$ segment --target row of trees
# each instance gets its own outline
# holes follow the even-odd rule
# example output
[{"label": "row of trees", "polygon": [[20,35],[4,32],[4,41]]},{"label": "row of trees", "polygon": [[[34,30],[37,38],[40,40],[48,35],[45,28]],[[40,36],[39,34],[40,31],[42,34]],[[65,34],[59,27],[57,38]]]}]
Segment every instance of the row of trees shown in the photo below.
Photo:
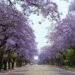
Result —
[{"label": "row of trees", "polygon": [[52,24],[56,26],[55,27],[53,31],[51,32],[49,32],[48,37],[49,41],[52,42],[52,46],[48,46],[47,48],[47,46],[43,49],[45,49],[44,52],[42,52],[40,56],[42,60],[43,57],[44,63],[50,63],[58,65],[69,65],[70,66],[75,65],[75,1],[73,1],[69,7],[68,13],[66,17],[64,19],[60,20],[59,19],[56,23]]},{"label": "row of trees", "polygon": [[[18,59],[20,60],[22,59],[26,61],[24,62],[32,61],[33,57],[36,53],[37,52],[36,50],[36,46],[34,32],[30,26],[29,26],[28,22],[28,18],[31,13],[34,13],[38,15],[41,13],[42,13],[44,17],[48,16],[49,14],[54,20],[53,16],[57,17],[56,16],[56,14],[59,15],[58,11],[56,10],[58,9],[56,4],[53,2],[49,0],[41,1],[43,0],[0,0],[0,54],[1,52],[0,57],[0,70],[4,67],[5,71],[7,68],[7,64],[8,62],[8,67],[9,69],[12,63],[12,67],[13,69],[13,65],[14,63],[12,62],[16,61],[16,63]],[[15,6],[18,5],[21,9],[21,14],[17,9],[19,8]],[[14,61],[13,59],[14,53],[15,54]]]},{"label": "row of trees", "polygon": [[13,69],[14,68],[14,64],[15,60],[17,64],[18,61],[19,65],[21,65],[22,61],[22,60],[26,62],[28,62],[32,60],[34,54],[32,53],[37,52],[36,50],[36,46],[34,32],[30,26],[29,25],[26,19],[26,16],[22,14],[22,13],[17,10],[12,8],[12,7],[8,5],[3,2],[4,3],[0,3],[0,71],[3,67],[5,71],[7,68],[7,64],[8,62],[8,67],[10,70],[11,66],[10,68],[11,64]]},{"label": "row of trees", "polygon": [[[37,14],[38,15],[42,13],[45,18],[48,16],[50,16],[49,20],[50,19],[51,22],[53,20],[58,21],[58,19],[60,19],[59,13],[60,14],[58,11],[58,6],[55,4],[57,3],[55,3],[50,0],[42,0],[44,1],[40,0],[1,0],[0,3],[1,1],[0,6],[0,50],[2,54],[1,57],[1,63],[3,62],[3,58],[7,53],[7,56],[13,52],[14,52],[18,55],[20,55],[17,57],[21,57],[26,60],[32,61],[32,60],[34,53],[38,52],[35,49],[36,45],[35,41],[35,37],[32,29],[29,25],[28,22],[28,17],[29,17],[31,13]],[[18,11],[17,10],[18,7],[15,6],[18,5],[20,6],[22,10],[20,11],[23,13],[21,13]],[[50,55],[51,54],[53,53],[48,54],[50,58]],[[47,52],[45,53],[49,53],[51,51]],[[56,49],[57,48],[53,49],[55,51]],[[56,41],[54,40],[53,40],[54,42]],[[54,34],[53,32],[52,34]],[[52,45],[54,46],[56,45]],[[51,47],[53,48],[55,47]]]}]

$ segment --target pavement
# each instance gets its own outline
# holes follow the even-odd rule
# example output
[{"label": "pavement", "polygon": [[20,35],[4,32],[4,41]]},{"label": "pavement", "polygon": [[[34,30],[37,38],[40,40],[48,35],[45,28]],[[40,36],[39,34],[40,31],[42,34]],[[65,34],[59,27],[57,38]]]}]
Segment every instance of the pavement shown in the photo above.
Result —
[{"label": "pavement", "polygon": [[27,65],[25,66],[20,68],[16,68],[13,70],[5,72],[0,73],[0,75],[75,75],[75,72],[73,71],[69,71],[62,69],[50,66],[46,65]]}]

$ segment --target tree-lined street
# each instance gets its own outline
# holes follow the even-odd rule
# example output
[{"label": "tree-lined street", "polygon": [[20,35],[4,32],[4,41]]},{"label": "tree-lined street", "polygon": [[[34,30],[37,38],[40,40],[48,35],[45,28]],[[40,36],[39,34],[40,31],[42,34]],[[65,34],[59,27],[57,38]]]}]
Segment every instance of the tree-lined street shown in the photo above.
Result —
[{"label": "tree-lined street", "polygon": [[[0,0],[0,75],[75,75],[75,36],[75,0]],[[71,71],[69,70],[68,72],[68,69],[71,69]],[[58,68],[59,66],[61,68]],[[37,64],[39,65],[34,65]],[[49,66],[52,65],[54,66]],[[57,65],[58,67],[56,67]],[[62,68],[63,66],[63,70]]]},{"label": "tree-lined street", "polygon": [[0,75],[75,75],[75,72],[69,71],[68,71],[54,67],[47,65],[27,65],[27,66],[20,68],[17,69],[17,68],[14,70],[10,71],[7,73],[0,73]]}]

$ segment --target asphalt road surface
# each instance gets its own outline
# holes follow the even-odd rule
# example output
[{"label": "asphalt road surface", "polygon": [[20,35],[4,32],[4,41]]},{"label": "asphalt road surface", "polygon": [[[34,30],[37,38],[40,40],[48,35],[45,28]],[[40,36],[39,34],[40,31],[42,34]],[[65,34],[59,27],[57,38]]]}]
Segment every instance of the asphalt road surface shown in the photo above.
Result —
[{"label": "asphalt road surface", "polygon": [[21,68],[17,68],[14,70],[2,73],[0,73],[0,75],[75,75],[75,72],[73,71],[74,72],[70,71],[69,71],[58,68],[46,65],[26,65],[26,66]]}]

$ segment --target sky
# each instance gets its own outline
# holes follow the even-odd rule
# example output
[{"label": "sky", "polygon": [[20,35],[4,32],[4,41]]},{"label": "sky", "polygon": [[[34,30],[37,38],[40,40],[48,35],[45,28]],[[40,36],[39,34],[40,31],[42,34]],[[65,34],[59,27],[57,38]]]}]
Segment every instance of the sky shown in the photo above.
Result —
[{"label": "sky", "polygon": [[[47,28],[50,24],[49,20],[44,18],[42,15],[37,16],[36,14],[30,14],[32,15],[28,18],[33,21],[34,25],[32,25],[32,27],[34,31],[34,33],[36,37],[36,39],[35,39],[37,43],[37,48],[40,49],[44,46],[47,45],[47,39],[45,38],[47,34],[48,30]],[[41,22],[41,24],[38,23]]]}]

